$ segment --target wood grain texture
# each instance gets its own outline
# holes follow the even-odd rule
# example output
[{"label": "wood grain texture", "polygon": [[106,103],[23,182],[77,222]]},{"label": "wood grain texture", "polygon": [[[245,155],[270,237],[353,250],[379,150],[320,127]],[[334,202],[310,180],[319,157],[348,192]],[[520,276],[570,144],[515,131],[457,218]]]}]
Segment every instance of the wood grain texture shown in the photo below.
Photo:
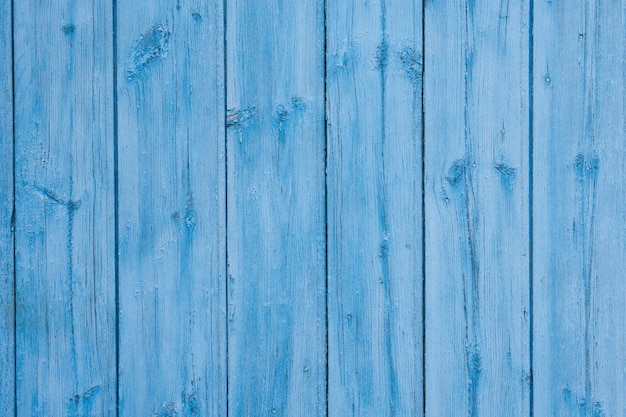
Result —
[{"label": "wood grain texture", "polygon": [[447,2],[428,2],[425,11],[425,76],[426,262],[426,416],[472,416],[529,415],[530,394],[529,279],[529,176],[529,80],[528,76],[529,18],[528,2],[480,2],[455,0]]},{"label": "wood grain texture", "polygon": [[0,7],[0,54],[2,58],[0,64],[0,415],[11,416],[15,415],[15,333],[14,260],[13,208],[14,197],[13,186],[13,91],[12,70],[13,66],[12,51],[12,23],[11,2],[6,1]]},{"label": "wood grain texture", "polygon": [[10,0],[0,3],[0,416],[260,416],[460,416],[593,417],[626,416],[626,52],[626,0],[566,1],[547,0],[343,1],[105,0],[101,2]]},{"label": "wood grain texture", "polygon": [[47,2],[25,0],[14,2],[15,81],[16,225],[17,415],[114,416],[116,412],[114,244],[113,141],[112,12],[110,2]]},{"label": "wood grain texture", "polygon": [[328,2],[327,16],[328,202],[329,416],[354,416],[423,415],[422,346],[422,167],[421,160],[422,138],[421,102],[422,86],[422,2],[401,3],[379,0],[371,2]]},{"label": "wood grain texture", "polygon": [[324,105],[324,10],[322,1],[290,2],[271,0],[264,2],[233,0],[228,2],[227,20],[228,164],[228,242],[229,414],[233,416],[260,415],[296,416],[322,416],[326,414],[325,283]]},{"label": "wood grain texture", "polygon": [[119,306],[120,310],[119,385],[120,416],[152,415],[157,416],[226,415],[225,172],[225,155],[223,15],[222,0],[181,0],[176,2],[117,2],[117,60],[119,195]]},{"label": "wood grain texture", "polygon": [[626,2],[620,1],[575,2],[567,4],[542,0],[535,2],[534,33],[534,191],[534,296],[535,416],[626,416],[626,304],[626,230],[624,226],[626,218],[626,192],[625,117]]}]

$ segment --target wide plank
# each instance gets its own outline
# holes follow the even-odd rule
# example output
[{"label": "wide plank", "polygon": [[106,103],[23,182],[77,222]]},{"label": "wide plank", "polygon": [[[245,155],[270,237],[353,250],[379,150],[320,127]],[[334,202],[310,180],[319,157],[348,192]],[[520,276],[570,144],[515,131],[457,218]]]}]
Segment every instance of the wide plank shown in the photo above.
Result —
[{"label": "wide plank", "polygon": [[443,2],[427,2],[425,10],[425,69],[424,92],[425,129],[426,279],[426,416],[530,416],[530,376],[529,218],[529,28],[530,18],[528,1],[481,2],[454,0]]},{"label": "wide plank", "polygon": [[324,153],[324,1],[263,1],[233,0],[227,2],[227,93],[228,273],[228,378],[229,415],[325,416],[326,411],[325,232]]},{"label": "wide plank", "polygon": [[226,415],[225,252],[225,142],[223,15],[223,2],[211,0],[181,0],[176,2],[148,2],[118,1],[116,13],[117,31],[116,53],[117,61],[118,177],[119,289],[119,411],[121,416]]},{"label": "wide plank", "polygon": [[561,2],[535,1],[534,26],[534,110],[533,231],[534,263],[534,376],[535,416],[626,416],[626,323],[626,205],[626,148],[624,139],[626,132],[626,83],[624,62],[626,58],[626,1]]},{"label": "wide plank", "polygon": [[422,109],[422,2],[377,1],[327,2],[327,20],[328,202],[328,315],[329,363],[329,416],[423,416],[423,309]]},{"label": "wide plank", "polygon": [[25,0],[14,1],[15,85],[15,193],[16,272],[17,416],[116,416],[116,380],[115,357],[116,334],[114,246],[114,179],[112,2],[47,2]]}]

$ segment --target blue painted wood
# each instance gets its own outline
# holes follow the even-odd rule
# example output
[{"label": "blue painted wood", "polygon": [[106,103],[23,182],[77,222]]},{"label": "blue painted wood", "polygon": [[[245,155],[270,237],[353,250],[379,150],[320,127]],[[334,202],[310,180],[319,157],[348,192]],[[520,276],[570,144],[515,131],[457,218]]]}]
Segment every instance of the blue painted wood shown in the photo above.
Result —
[{"label": "blue painted wood", "polygon": [[422,232],[422,96],[422,2],[401,3],[379,0],[371,2],[327,2],[328,218],[328,252],[329,416],[423,416]]},{"label": "blue painted wood", "polygon": [[15,127],[16,178],[15,191],[17,364],[17,416],[114,416],[116,412],[114,245],[113,135],[112,11],[110,2],[47,2],[25,0],[14,2],[15,82]]},{"label": "blue painted wood", "polygon": [[56,2],[25,0],[0,4],[0,416],[84,416],[303,415],[334,416],[626,416],[626,240],[625,81],[626,3],[622,0],[566,3],[549,0],[482,2],[463,0],[418,2],[313,0],[306,2],[219,0]]},{"label": "blue painted wood", "polygon": [[117,1],[117,86],[119,189],[118,199],[119,279],[119,416],[157,416],[226,415],[225,170],[224,41],[222,0],[181,0],[176,2],[147,2]]},{"label": "blue painted wood", "polygon": [[534,37],[534,187],[534,307],[534,356],[535,416],[626,416],[626,282],[626,228],[626,191],[625,120],[624,116],[626,101],[624,72],[626,23],[626,2],[619,1],[575,2],[569,4],[535,0]]},{"label": "blue painted wood", "polygon": [[322,416],[326,414],[325,284],[324,107],[324,1],[297,2],[274,0],[262,2],[242,0],[227,1],[227,43],[228,139],[227,144],[228,174],[228,379],[229,415]]},{"label": "blue painted wood", "polygon": [[2,59],[0,63],[0,415],[13,416],[15,412],[15,363],[14,359],[15,347],[14,328],[15,324],[14,287],[14,262],[13,203],[14,199],[13,184],[13,126],[12,35],[11,2],[4,2],[0,7],[0,55]]},{"label": "blue painted wood", "polygon": [[457,0],[444,2],[428,2],[425,11],[425,84],[424,88],[426,193],[426,416],[528,416],[530,403],[529,206],[529,88],[528,66],[530,16],[528,2],[478,2]]}]

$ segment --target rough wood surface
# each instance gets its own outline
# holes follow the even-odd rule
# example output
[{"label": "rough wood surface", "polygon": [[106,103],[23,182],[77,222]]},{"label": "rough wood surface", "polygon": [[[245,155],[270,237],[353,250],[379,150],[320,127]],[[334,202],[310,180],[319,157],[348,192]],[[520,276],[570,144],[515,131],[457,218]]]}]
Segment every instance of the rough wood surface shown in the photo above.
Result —
[{"label": "rough wood surface", "polygon": [[123,416],[226,415],[225,170],[224,138],[225,134],[223,20],[222,0],[182,0],[175,2],[117,2],[117,77],[119,218],[118,223],[119,255],[119,410]]},{"label": "rough wood surface", "polygon": [[535,2],[534,33],[534,191],[534,300],[534,355],[535,417],[573,415],[598,417],[626,415],[626,266],[626,208],[625,99],[626,2],[620,1],[576,2],[569,4],[542,0]]},{"label": "rough wood surface", "polygon": [[509,1],[274,0],[78,1],[7,0],[0,5],[0,415],[5,416],[350,416],[561,416],[602,417],[626,415],[626,116],[626,0],[575,1],[535,0]]},{"label": "rough wood surface", "polygon": [[274,0],[264,2],[233,0],[228,2],[227,25],[228,157],[228,313],[229,415],[323,416],[326,412],[325,281],[324,106],[324,10],[322,1],[297,2]]},{"label": "rough wood surface", "polygon": [[0,54],[2,58],[0,62],[0,415],[12,416],[15,414],[15,337],[14,328],[15,324],[14,269],[14,245],[13,222],[14,218],[13,165],[13,89],[12,70],[13,66],[12,51],[12,23],[11,2],[6,1],[0,7]]},{"label": "rough wood surface", "polygon": [[114,230],[114,175],[112,23],[111,2],[47,2],[26,0],[14,2],[15,84],[15,168],[16,232],[17,416],[76,416],[91,415],[114,416],[116,412]]},{"label": "rough wood surface", "polygon": [[328,228],[329,416],[418,416],[423,414],[422,239],[422,51],[422,7],[420,1],[402,4],[381,0],[372,2],[328,2],[327,6]]},{"label": "rough wood surface", "polygon": [[456,0],[445,2],[429,2],[425,9],[425,84],[424,88],[426,195],[426,416],[478,416],[529,415],[530,397],[529,214],[529,11],[528,2],[480,2]]}]

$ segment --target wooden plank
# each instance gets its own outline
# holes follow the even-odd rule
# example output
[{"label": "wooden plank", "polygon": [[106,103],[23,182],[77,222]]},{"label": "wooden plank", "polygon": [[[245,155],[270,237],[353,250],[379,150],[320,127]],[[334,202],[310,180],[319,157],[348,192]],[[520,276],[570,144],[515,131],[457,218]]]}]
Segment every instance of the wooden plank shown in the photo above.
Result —
[{"label": "wooden plank", "polygon": [[223,2],[210,0],[181,0],[176,2],[117,2],[117,63],[119,194],[119,268],[120,338],[119,379],[120,416],[153,415],[196,415],[226,416],[225,173],[225,144]]},{"label": "wooden plank", "polygon": [[329,416],[356,416],[423,415],[423,357],[422,288],[423,284],[422,229],[422,6],[420,1],[404,4],[379,0],[371,2],[329,2],[327,13],[328,204],[329,400]]},{"label": "wooden plank", "polygon": [[530,393],[529,227],[529,80],[528,76],[529,26],[529,2],[478,2],[457,0],[445,2],[428,2],[425,11],[425,133],[426,195],[426,414],[452,416],[529,415]]},{"label": "wooden plank", "polygon": [[47,2],[26,0],[14,2],[15,54],[16,232],[17,416],[50,415],[116,415],[116,409],[114,229],[114,185],[112,34],[112,2]]},{"label": "wooden plank", "polygon": [[13,416],[15,412],[15,338],[14,255],[14,245],[13,222],[14,218],[13,159],[13,91],[12,71],[13,67],[12,50],[12,3],[8,1],[0,5],[0,55],[2,59],[0,63],[0,415]]},{"label": "wooden plank", "polygon": [[323,416],[326,412],[325,290],[324,103],[324,9],[322,0],[302,2],[232,0],[227,3],[227,26],[228,156],[228,313],[229,415]]},{"label": "wooden plank", "polygon": [[626,83],[624,66],[626,42],[626,1],[573,2],[567,4],[542,0],[535,2],[534,25],[534,195],[534,356],[535,416],[611,416],[626,415],[626,304],[626,244],[626,207],[626,156],[624,151]]}]

